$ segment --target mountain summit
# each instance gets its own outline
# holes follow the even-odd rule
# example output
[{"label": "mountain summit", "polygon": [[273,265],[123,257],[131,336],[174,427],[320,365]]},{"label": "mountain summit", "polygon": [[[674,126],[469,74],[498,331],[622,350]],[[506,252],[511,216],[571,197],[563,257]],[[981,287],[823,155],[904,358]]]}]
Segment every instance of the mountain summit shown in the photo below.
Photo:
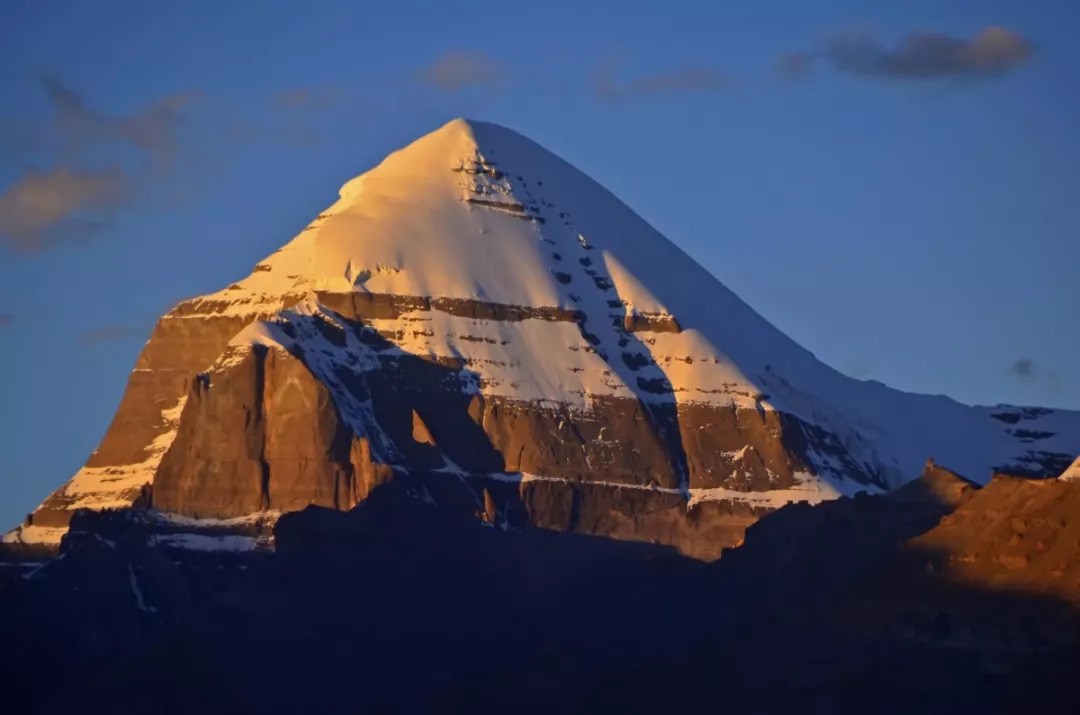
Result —
[{"label": "mountain summit", "polygon": [[75,510],[141,506],[191,519],[255,519],[316,504],[348,510],[376,485],[402,477],[423,477],[421,497],[436,501],[474,500],[490,523],[531,525],[673,544],[689,554],[710,558],[741,539],[746,525],[782,503],[888,490],[918,476],[928,456],[980,483],[995,471],[1031,475],[1058,474],[1080,450],[1080,414],[1031,408],[973,408],[941,396],[912,395],[844,376],[789,339],[602,186],[524,136],[494,124],[457,119],[395,153],[340,188],[339,198],[284,247],[255,265],[252,274],[214,294],[186,300],[162,317],[138,360],[112,426],[85,466],[4,540],[28,545],[58,543]]}]

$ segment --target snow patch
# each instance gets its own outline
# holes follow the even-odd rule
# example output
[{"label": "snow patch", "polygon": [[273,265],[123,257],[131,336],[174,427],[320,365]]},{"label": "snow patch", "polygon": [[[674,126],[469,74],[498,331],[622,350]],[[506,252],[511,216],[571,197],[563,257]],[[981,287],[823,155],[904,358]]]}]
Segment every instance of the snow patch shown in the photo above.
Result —
[{"label": "snow patch", "polygon": [[549,482],[569,484],[597,485],[612,488],[648,491],[689,497],[687,508],[703,502],[725,501],[746,504],[756,507],[777,509],[789,503],[804,502],[814,504],[843,497],[851,497],[860,492],[878,494],[884,491],[879,487],[859,483],[852,480],[841,480],[831,483],[809,473],[800,473],[795,476],[800,481],[797,485],[789,489],[748,492],[719,488],[693,489],[684,490],[648,485],[638,485],[604,481],[591,481],[581,482],[558,477],[549,477],[525,473],[493,473],[485,475],[476,475],[472,478],[496,480],[516,484],[534,482]]},{"label": "snow patch", "polygon": [[[179,421],[187,396],[183,395],[171,406],[161,411],[162,430],[147,447],[148,457],[142,462],[137,464],[101,467],[82,467],[72,479],[49,498],[59,500],[67,511],[83,508],[100,509],[129,507],[140,494],[143,487],[151,483],[162,458],[175,439]],[[59,538],[50,533],[54,529],[38,532],[39,527],[22,527],[26,543],[59,543]],[[38,536],[47,537],[56,541],[32,541]],[[66,533],[66,527],[60,527],[59,532]],[[48,505],[47,499],[38,509]]]},{"label": "snow patch", "polygon": [[250,552],[261,548],[263,544],[258,538],[238,535],[212,535],[189,533],[157,534],[149,536],[148,542],[150,545],[194,551],[207,552]]},{"label": "snow patch", "polygon": [[156,608],[152,606],[148,606],[146,602],[133,567],[129,560],[128,565],[129,583],[135,599],[136,608],[141,611],[146,612],[156,612]]},{"label": "snow patch", "polygon": [[281,515],[279,511],[268,510],[226,519],[210,518],[195,518],[177,514],[164,512],[150,512],[150,516],[153,521],[159,524],[177,526],[189,528],[231,528],[264,524],[274,524]]},{"label": "snow patch", "polygon": [[6,544],[15,544],[38,545],[59,546],[63,535],[68,532],[68,527],[47,527],[32,525],[22,525],[5,533],[2,537],[2,542]]}]

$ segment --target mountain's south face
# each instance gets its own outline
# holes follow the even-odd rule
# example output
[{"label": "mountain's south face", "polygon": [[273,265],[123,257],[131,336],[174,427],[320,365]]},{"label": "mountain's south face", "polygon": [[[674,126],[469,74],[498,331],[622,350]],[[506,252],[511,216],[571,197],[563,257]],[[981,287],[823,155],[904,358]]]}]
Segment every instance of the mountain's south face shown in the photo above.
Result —
[{"label": "mountain's south face", "polygon": [[256,265],[250,276],[213,294],[185,301],[161,318],[138,360],[113,423],[84,468],[44,502],[6,542],[57,543],[75,510],[138,506],[200,520],[259,518],[315,504],[349,510],[375,486],[406,474],[422,478],[417,497],[436,502],[474,501],[487,520],[673,544],[688,554],[710,558],[741,540],[746,526],[780,504],[891,489],[918,475],[928,456],[981,483],[995,471],[1028,475],[1059,474],[1080,451],[1080,414],[1028,408],[972,408],[939,396],[912,395],[842,376],[786,337],[601,186],[528,139],[496,125],[456,120],[399,151],[342,187],[339,199],[289,243]]}]

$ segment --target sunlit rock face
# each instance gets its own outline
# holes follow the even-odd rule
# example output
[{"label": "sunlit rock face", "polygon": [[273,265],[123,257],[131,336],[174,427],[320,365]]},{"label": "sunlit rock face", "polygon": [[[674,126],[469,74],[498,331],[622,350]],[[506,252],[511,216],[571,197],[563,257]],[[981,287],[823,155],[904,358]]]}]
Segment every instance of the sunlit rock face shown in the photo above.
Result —
[{"label": "sunlit rock face", "polygon": [[[911,395],[840,375],[790,340],[605,189],[537,144],[505,128],[457,119],[386,158],[380,165],[343,185],[338,200],[245,278],[214,294],[184,301],[160,319],[138,361],[112,425],[85,467],[4,539],[11,543],[58,543],[74,511],[138,505],[202,520],[294,511],[310,504],[349,510],[376,486],[404,473],[469,487],[492,523],[539,526],[676,545],[687,554],[711,558],[740,541],[748,523],[786,503],[891,489],[918,475],[927,457],[982,482],[996,469],[1017,474],[1057,474],[1080,449],[1080,414],[1061,411],[968,407],[940,396]],[[717,242],[739,240],[717,225]]]}]

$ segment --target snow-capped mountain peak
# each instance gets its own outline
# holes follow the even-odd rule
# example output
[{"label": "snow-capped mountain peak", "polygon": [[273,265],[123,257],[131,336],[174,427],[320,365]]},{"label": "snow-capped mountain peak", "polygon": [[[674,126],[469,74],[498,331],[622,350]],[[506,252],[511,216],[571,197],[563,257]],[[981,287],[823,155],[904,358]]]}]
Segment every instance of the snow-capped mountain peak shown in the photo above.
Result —
[{"label": "snow-capped mountain peak", "polygon": [[[918,475],[928,457],[970,479],[985,483],[994,470],[1058,473],[1064,456],[1080,453],[1080,415],[1030,408],[972,408],[941,396],[912,395],[841,375],[787,337],[622,202],[579,170],[520,134],[493,124],[456,119],[342,185],[337,199],[291,241],[255,265],[251,274],[217,293],[184,301],[162,318],[138,362],[112,427],[84,469],[40,506],[28,528],[62,531],[73,510],[140,503],[190,516],[241,517],[258,510],[287,511],[313,502],[346,509],[392,473],[423,472],[513,486],[522,501],[541,493],[579,506],[520,507],[536,522],[636,538],[656,528],[691,551],[710,552],[732,542],[760,508],[895,487]],[[582,516],[583,502],[601,514],[623,513],[609,503],[629,492],[646,501],[663,526]],[[719,528],[693,511],[712,510],[726,534],[705,543],[700,531]],[[717,241],[734,240],[724,227],[721,205],[715,229]]]}]

